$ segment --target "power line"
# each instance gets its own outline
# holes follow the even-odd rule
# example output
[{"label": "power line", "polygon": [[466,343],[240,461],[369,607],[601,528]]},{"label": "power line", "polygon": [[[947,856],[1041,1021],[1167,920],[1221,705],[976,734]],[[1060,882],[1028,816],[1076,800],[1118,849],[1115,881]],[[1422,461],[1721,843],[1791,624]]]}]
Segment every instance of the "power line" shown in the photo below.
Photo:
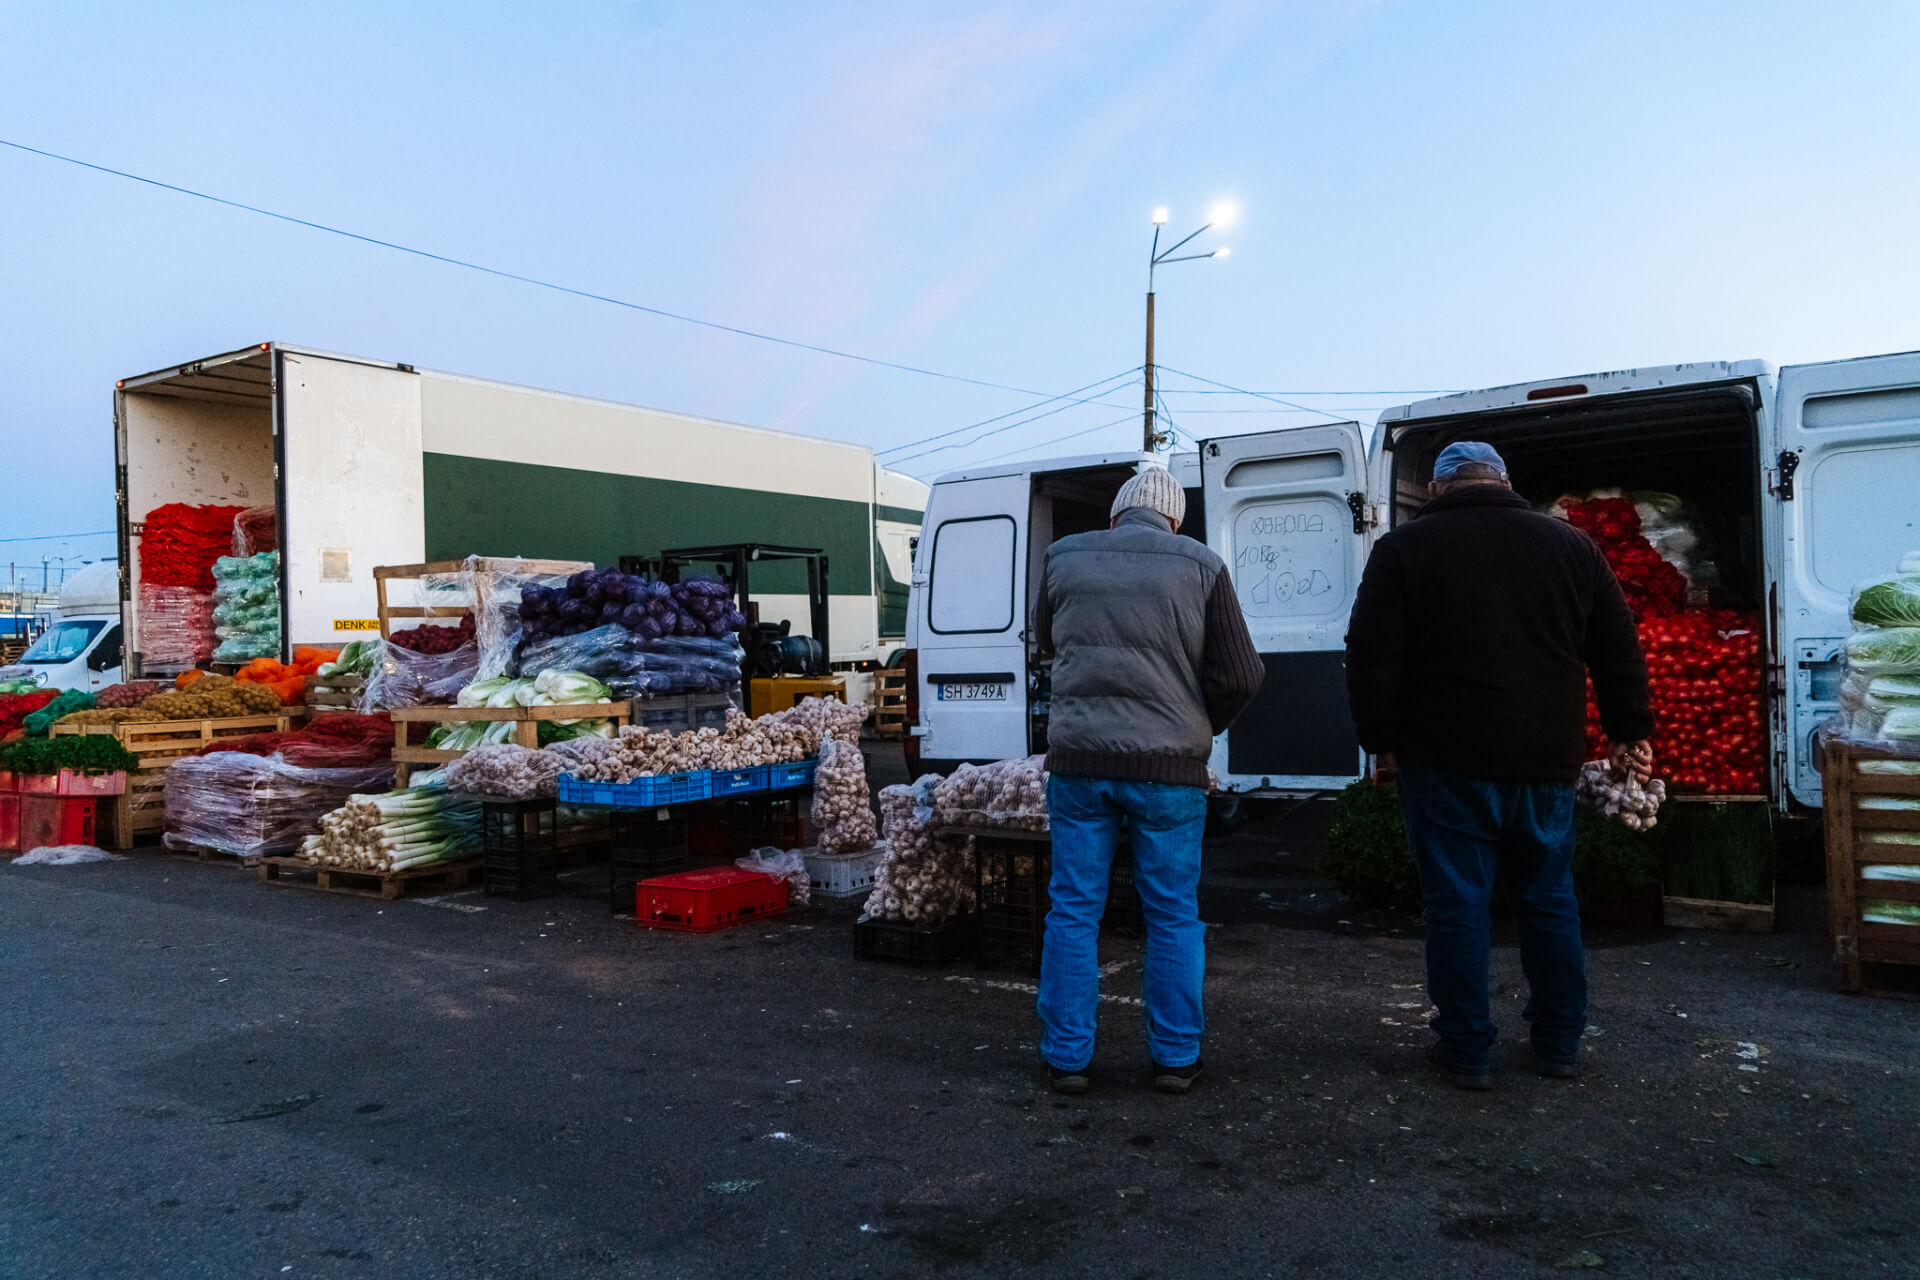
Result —
[{"label": "power line", "polygon": [[1338,415],[1295,403],[1270,394],[1250,391],[1221,382],[1196,375],[1163,364],[1156,367],[1161,370],[1227,390],[1275,402],[1300,411],[1315,414],[1336,421],[1348,421]]},{"label": "power line", "polygon": [[625,300],[393,242],[247,204],[227,198],[0,138],[0,144],[17,150],[296,225],[501,278],[734,335],[898,371],[1026,395],[1044,395],[1035,390],[918,367],[768,334]]},{"label": "power line", "polygon": [[[1078,395],[1093,388],[1128,377],[1144,366],[1135,366],[1122,372],[1058,395],[1049,397],[986,419],[929,436],[876,451],[877,457],[940,440],[1023,413],[1049,403]],[[1086,399],[1074,400],[1073,404],[1097,403],[1099,394],[1108,393],[1104,391]]]},{"label": "power line", "polygon": [[1033,443],[999,455],[967,464],[975,466],[984,465],[1014,457],[1033,450],[1046,447],[1100,431],[1128,422],[1138,422],[1139,414],[1137,410],[1120,418],[1043,441]]},{"label": "power line", "polygon": [[[1013,421],[965,440],[937,446],[906,457],[890,460],[890,465],[898,465],[941,452],[970,447],[986,439],[1068,410],[1088,401],[1081,400],[1060,405],[1053,409]],[[1115,377],[1129,377],[1132,371]]]},{"label": "power line", "polygon": [[108,536],[115,534],[117,530],[93,531],[81,533],[60,533],[44,535],[0,538],[0,543],[8,543],[50,541],[87,537]]}]

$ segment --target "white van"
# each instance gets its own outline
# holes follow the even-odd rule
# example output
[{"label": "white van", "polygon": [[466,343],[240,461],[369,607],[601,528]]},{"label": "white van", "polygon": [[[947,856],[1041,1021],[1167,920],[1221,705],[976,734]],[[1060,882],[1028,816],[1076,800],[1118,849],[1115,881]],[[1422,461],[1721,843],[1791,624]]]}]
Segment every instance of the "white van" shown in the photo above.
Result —
[{"label": "white van", "polygon": [[18,663],[0,669],[0,680],[26,677],[51,690],[94,691],[120,682],[123,641],[117,563],[109,561],[90,565],[71,575],[62,586],[54,621],[25,651]]},{"label": "white van", "polygon": [[[1675,493],[1686,499],[1718,555],[1720,601],[1761,614],[1767,678],[1759,695],[1770,744],[1762,796],[1782,810],[1821,802],[1814,731],[1834,712],[1851,589],[1920,545],[1920,352],[1774,369],[1763,361],[1697,363],[1562,378],[1429,399],[1383,412],[1367,446],[1359,423],[1335,423],[1205,441],[1196,454],[1171,459],[1190,496],[1186,533],[1202,536],[1227,561],[1268,677],[1255,702],[1215,745],[1211,765],[1227,791],[1245,795],[1298,794],[1341,787],[1365,764],[1346,710],[1342,644],[1349,610],[1373,537],[1419,510],[1435,454],[1455,439],[1485,439],[1504,454],[1516,490],[1539,504],[1604,486]],[[1055,536],[1105,525],[1108,502],[1140,458],[1122,455],[956,473],[934,483],[917,549],[909,630],[910,748],[929,769],[1044,749],[1046,670],[1031,656],[1027,626],[1040,558]]]}]

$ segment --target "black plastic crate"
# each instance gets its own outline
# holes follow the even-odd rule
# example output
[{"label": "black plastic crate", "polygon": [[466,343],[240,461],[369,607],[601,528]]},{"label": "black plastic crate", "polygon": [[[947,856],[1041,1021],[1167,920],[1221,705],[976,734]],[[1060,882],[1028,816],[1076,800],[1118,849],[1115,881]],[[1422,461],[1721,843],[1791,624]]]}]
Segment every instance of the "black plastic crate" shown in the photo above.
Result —
[{"label": "black plastic crate", "polygon": [[806,815],[799,796],[759,794],[731,801],[717,801],[699,806],[689,817],[686,841],[689,857],[697,864],[730,863],[760,847],[791,849],[806,845]]},{"label": "black plastic crate", "polygon": [[935,967],[969,954],[976,940],[976,918],[971,914],[955,916],[938,925],[930,926],[871,919],[863,913],[855,923],[853,933],[855,959],[892,961],[916,967]]},{"label": "black plastic crate", "polygon": [[[1044,942],[1045,919],[1050,907],[1051,843],[1045,838],[975,833],[979,934],[976,957],[980,967],[1021,970],[1038,975]],[[1134,936],[1144,935],[1144,912],[1137,892],[1132,851],[1124,836],[1111,865],[1108,895],[1101,924],[1102,930]]]},{"label": "black plastic crate", "polygon": [[518,800],[484,798],[481,810],[482,860],[486,895],[507,894],[517,901],[554,896],[558,891],[557,807],[554,799]]},{"label": "black plastic crate", "polygon": [[641,881],[684,868],[688,858],[687,838],[688,822],[683,813],[666,809],[632,810],[611,810],[608,865],[609,907],[614,914],[634,910],[636,885]]}]

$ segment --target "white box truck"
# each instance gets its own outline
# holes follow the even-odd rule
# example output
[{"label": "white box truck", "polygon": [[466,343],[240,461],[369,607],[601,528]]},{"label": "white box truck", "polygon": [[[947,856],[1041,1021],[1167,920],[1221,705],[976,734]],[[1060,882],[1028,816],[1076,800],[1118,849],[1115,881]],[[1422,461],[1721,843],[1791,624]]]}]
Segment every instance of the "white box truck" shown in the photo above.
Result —
[{"label": "white box truck", "polygon": [[[273,343],[262,344],[120,380],[114,400],[122,601],[131,667],[141,672],[140,545],[146,515],[166,502],[273,507],[281,556],[282,633],[286,646],[341,643],[365,634],[374,619],[373,567],[483,555],[585,560],[604,565],[676,546],[753,542],[819,547],[829,555],[831,660],[844,667],[884,663],[904,639],[909,551],[927,491],[920,482],[876,466],[871,448]],[[764,621],[791,620],[797,635],[809,632],[803,571],[788,582],[777,568],[753,583]]]},{"label": "white box truck", "polygon": [[[1360,774],[1364,763],[1345,704],[1342,637],[1372,539],[1419,510],[1436,453],[1453,440],[1485,439],[1504,454],[1516,489],[1539,504],[1604,486],[1677,493],[1686,499],[1717,554],[1722,600],[1761,615],[1766,678],[1758,698],[1769,745],[1763,795],[1781,810],[1818,807],[1821,791],[1814,733],[1835,710],[1851,589],[1920,545],[1920,352],[1775,368],[1761,361],[1693,363],[1544,380],[1423,400],[1381,413],[1368,442],[1359,423],[1337,423],[1211,440],[1171,463],[1190,493],[1187,533],[1202,537],[1226,559],[1268,674],[1257,700],[1215,745],[1211,765],[1227,791],[1248,795],[1299,794],[1340,787]],[[1140,459],[1121,456],[956,473],[933,484],[915,563],[909,635],[911,742],[928,768],[1015,755],[1044,747],[1046,672],[1031,653],[1028,623],[1041,555],[1056,536],[1105,525],[1107,502]],[[977,566],[966,573],[941,547],[964,549]]]}]

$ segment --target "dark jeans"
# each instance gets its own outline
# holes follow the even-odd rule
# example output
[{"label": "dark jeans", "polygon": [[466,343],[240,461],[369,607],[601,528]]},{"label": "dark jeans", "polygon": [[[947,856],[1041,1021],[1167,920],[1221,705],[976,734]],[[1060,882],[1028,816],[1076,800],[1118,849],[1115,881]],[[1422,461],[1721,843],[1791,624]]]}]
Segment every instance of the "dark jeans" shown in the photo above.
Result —
[{"label": "dark jeans", "polygon": [[1409,844],[1418,867],[1424,899],[1428,992],[1438,1011],[1430,1024],[1440,1038],[1442,1060],[1455,1070],[1487,1070],[1497,1031],[1490,1008],[1491,901],[1496,878],[1503,883],[1517,923],[1522,964],[1531,994],[1523,1015],[1531,1023],[1531,1041],[1539,1059],[1560,1064],[1576,1061],[1588,1011],[1585,957],[1572,878],[1574,787],[1570,784],[1495,783],[1426,768],[1402,767],[1398,784]]}]

